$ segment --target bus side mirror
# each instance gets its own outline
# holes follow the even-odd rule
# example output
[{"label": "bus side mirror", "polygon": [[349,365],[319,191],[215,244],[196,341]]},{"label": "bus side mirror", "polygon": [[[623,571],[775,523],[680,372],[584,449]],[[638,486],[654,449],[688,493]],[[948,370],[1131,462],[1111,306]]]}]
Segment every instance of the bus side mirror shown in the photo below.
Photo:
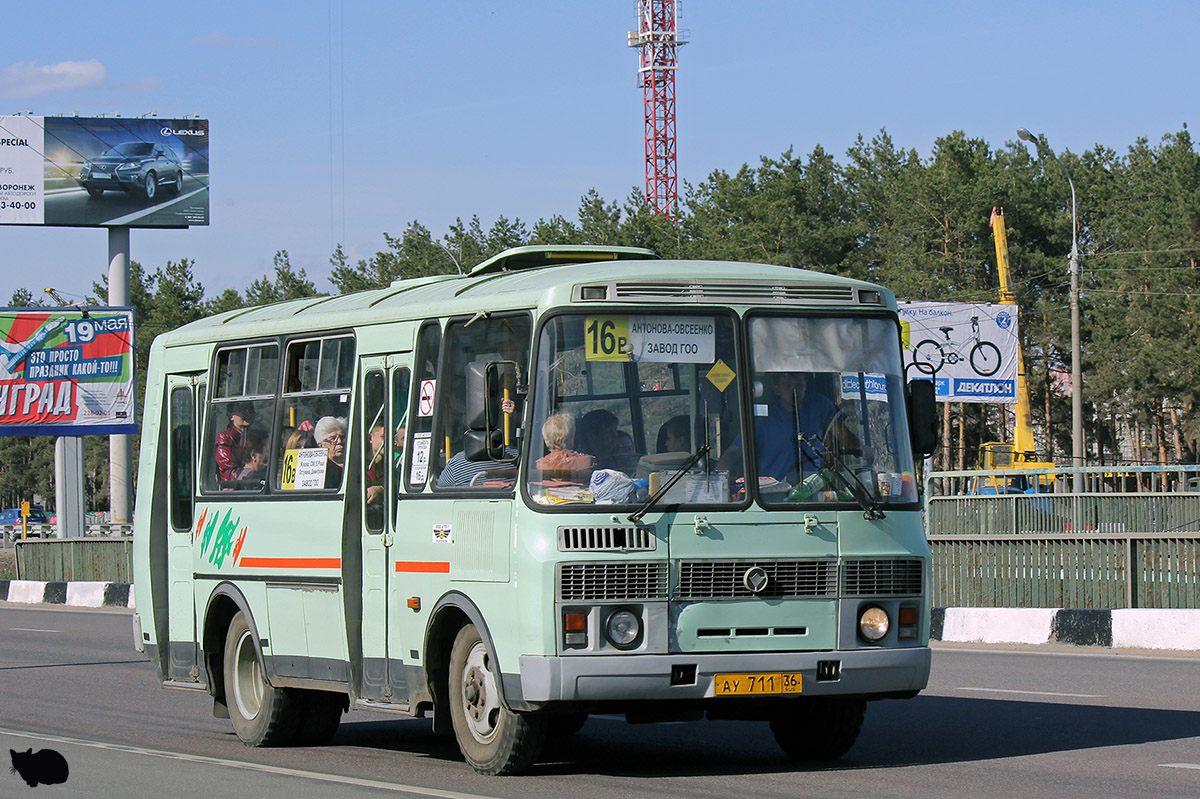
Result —
[{"label": "bus side mirror", "polygon": [[929,380],[918,379],[908,382],[908,417],[913,455],[927,456],[936,449],[938,437],[935,391],[934,383]]},{"label": "bus side mirror", "polygon": [[465,424],[469,431],[485,431],[490,427],[494,427],[494,417],[490,414],[493,404],[498,405],[498,398],[493,398],[490,389],[495,389],[495,380],[492,386],[488,385],[489,362],[474,361],[467,364],[466,375],[466,415]]}]

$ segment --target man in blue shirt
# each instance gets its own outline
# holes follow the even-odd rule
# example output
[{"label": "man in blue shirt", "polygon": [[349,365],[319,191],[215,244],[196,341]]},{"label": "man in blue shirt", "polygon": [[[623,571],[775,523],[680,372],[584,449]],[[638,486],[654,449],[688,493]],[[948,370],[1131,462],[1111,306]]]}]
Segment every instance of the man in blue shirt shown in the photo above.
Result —
[{"label": "man in blue shirt", "polygon": [[[782,373],[775,376],[767,402],[754,404],[755,446],[758,462],[758,475],[786,482],[796,481],[800,473],[810,474],[824,467],[821,455],[824,447],[813,448],[814,439],[825,444],[835,444],[846,450],[857,450],[860,444],[845,424],[845,416],[837,405],[826,396],[816,392],[808,394],[808,377],[799,373]],[[723,453],[720,462],[722,468],[733,466],[741,460],[741,439],[739,435]],[[797,422],[807,440],[799,443],[797,439]]]}]

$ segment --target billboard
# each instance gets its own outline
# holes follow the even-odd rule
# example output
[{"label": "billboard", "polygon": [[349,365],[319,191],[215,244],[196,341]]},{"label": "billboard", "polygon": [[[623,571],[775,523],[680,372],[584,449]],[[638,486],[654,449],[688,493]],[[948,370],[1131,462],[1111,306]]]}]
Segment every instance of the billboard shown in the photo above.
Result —
[{"label": "billboard", "polygon": [[1016,400],[1017,356],[1019,345],[1016,305],[1007,305],[899,301],[898,308],[903,332],[906,373],[910,378],[928,377],[934,380],[937,401],[953,402],[1014,404]]},{"label": "billboard", "polygon": [[0,309],[0,435],[67,435],[136,433],[135,415],[133,308],[48,309],[44,308]]},{"label": "billboard", "polygon": [[209,136],[207,120],[190,119],[0,116],[0,224],[96,227],[183,227],[209,224]]}]

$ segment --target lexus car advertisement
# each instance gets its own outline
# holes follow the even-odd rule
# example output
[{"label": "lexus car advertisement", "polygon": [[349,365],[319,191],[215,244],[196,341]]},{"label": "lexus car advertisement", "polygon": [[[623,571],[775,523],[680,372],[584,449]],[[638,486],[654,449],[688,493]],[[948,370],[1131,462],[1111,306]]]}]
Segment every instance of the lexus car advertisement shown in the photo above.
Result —
[{"label": "lexus car advertisement", "polygon": [[208,120],[195,119],[46,117],[0,115],[0,224],[74,226],[184,227],[209,223],[209,141]]}]

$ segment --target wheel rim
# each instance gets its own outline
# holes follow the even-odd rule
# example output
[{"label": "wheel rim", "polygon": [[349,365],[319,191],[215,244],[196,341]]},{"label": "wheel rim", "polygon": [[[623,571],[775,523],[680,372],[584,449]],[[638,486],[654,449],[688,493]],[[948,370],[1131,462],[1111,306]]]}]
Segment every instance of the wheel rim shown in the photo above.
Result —
[{"label": "wheel rim", "polygon": [[252,634],[247,629],[240,637],[236,646],[232,689],[235,703],[240,715],[247,719],[254,719],[261,709],[264,686],[261,669],[256,654]]},{"label": "wheel rim", "polygon": [[153,198],[156,192],[156,179],[152,172],[146,176],[144,185],[147,198]]},{"label": "wheel rim", "polygon": [[463,667],[461,682],[463,709],[467,724],[473,738],[480,743],[486,744],[495,736],[501,715],[501,707],[495,678],[488,666],[488,657],[486,648],[482,642],[477,642],[472,648]]},{"label": "wheel rim", "polygon": [[182,173],[177,173],[175,184],[175,189],[177,192],[181,191],[183,182]]}]

